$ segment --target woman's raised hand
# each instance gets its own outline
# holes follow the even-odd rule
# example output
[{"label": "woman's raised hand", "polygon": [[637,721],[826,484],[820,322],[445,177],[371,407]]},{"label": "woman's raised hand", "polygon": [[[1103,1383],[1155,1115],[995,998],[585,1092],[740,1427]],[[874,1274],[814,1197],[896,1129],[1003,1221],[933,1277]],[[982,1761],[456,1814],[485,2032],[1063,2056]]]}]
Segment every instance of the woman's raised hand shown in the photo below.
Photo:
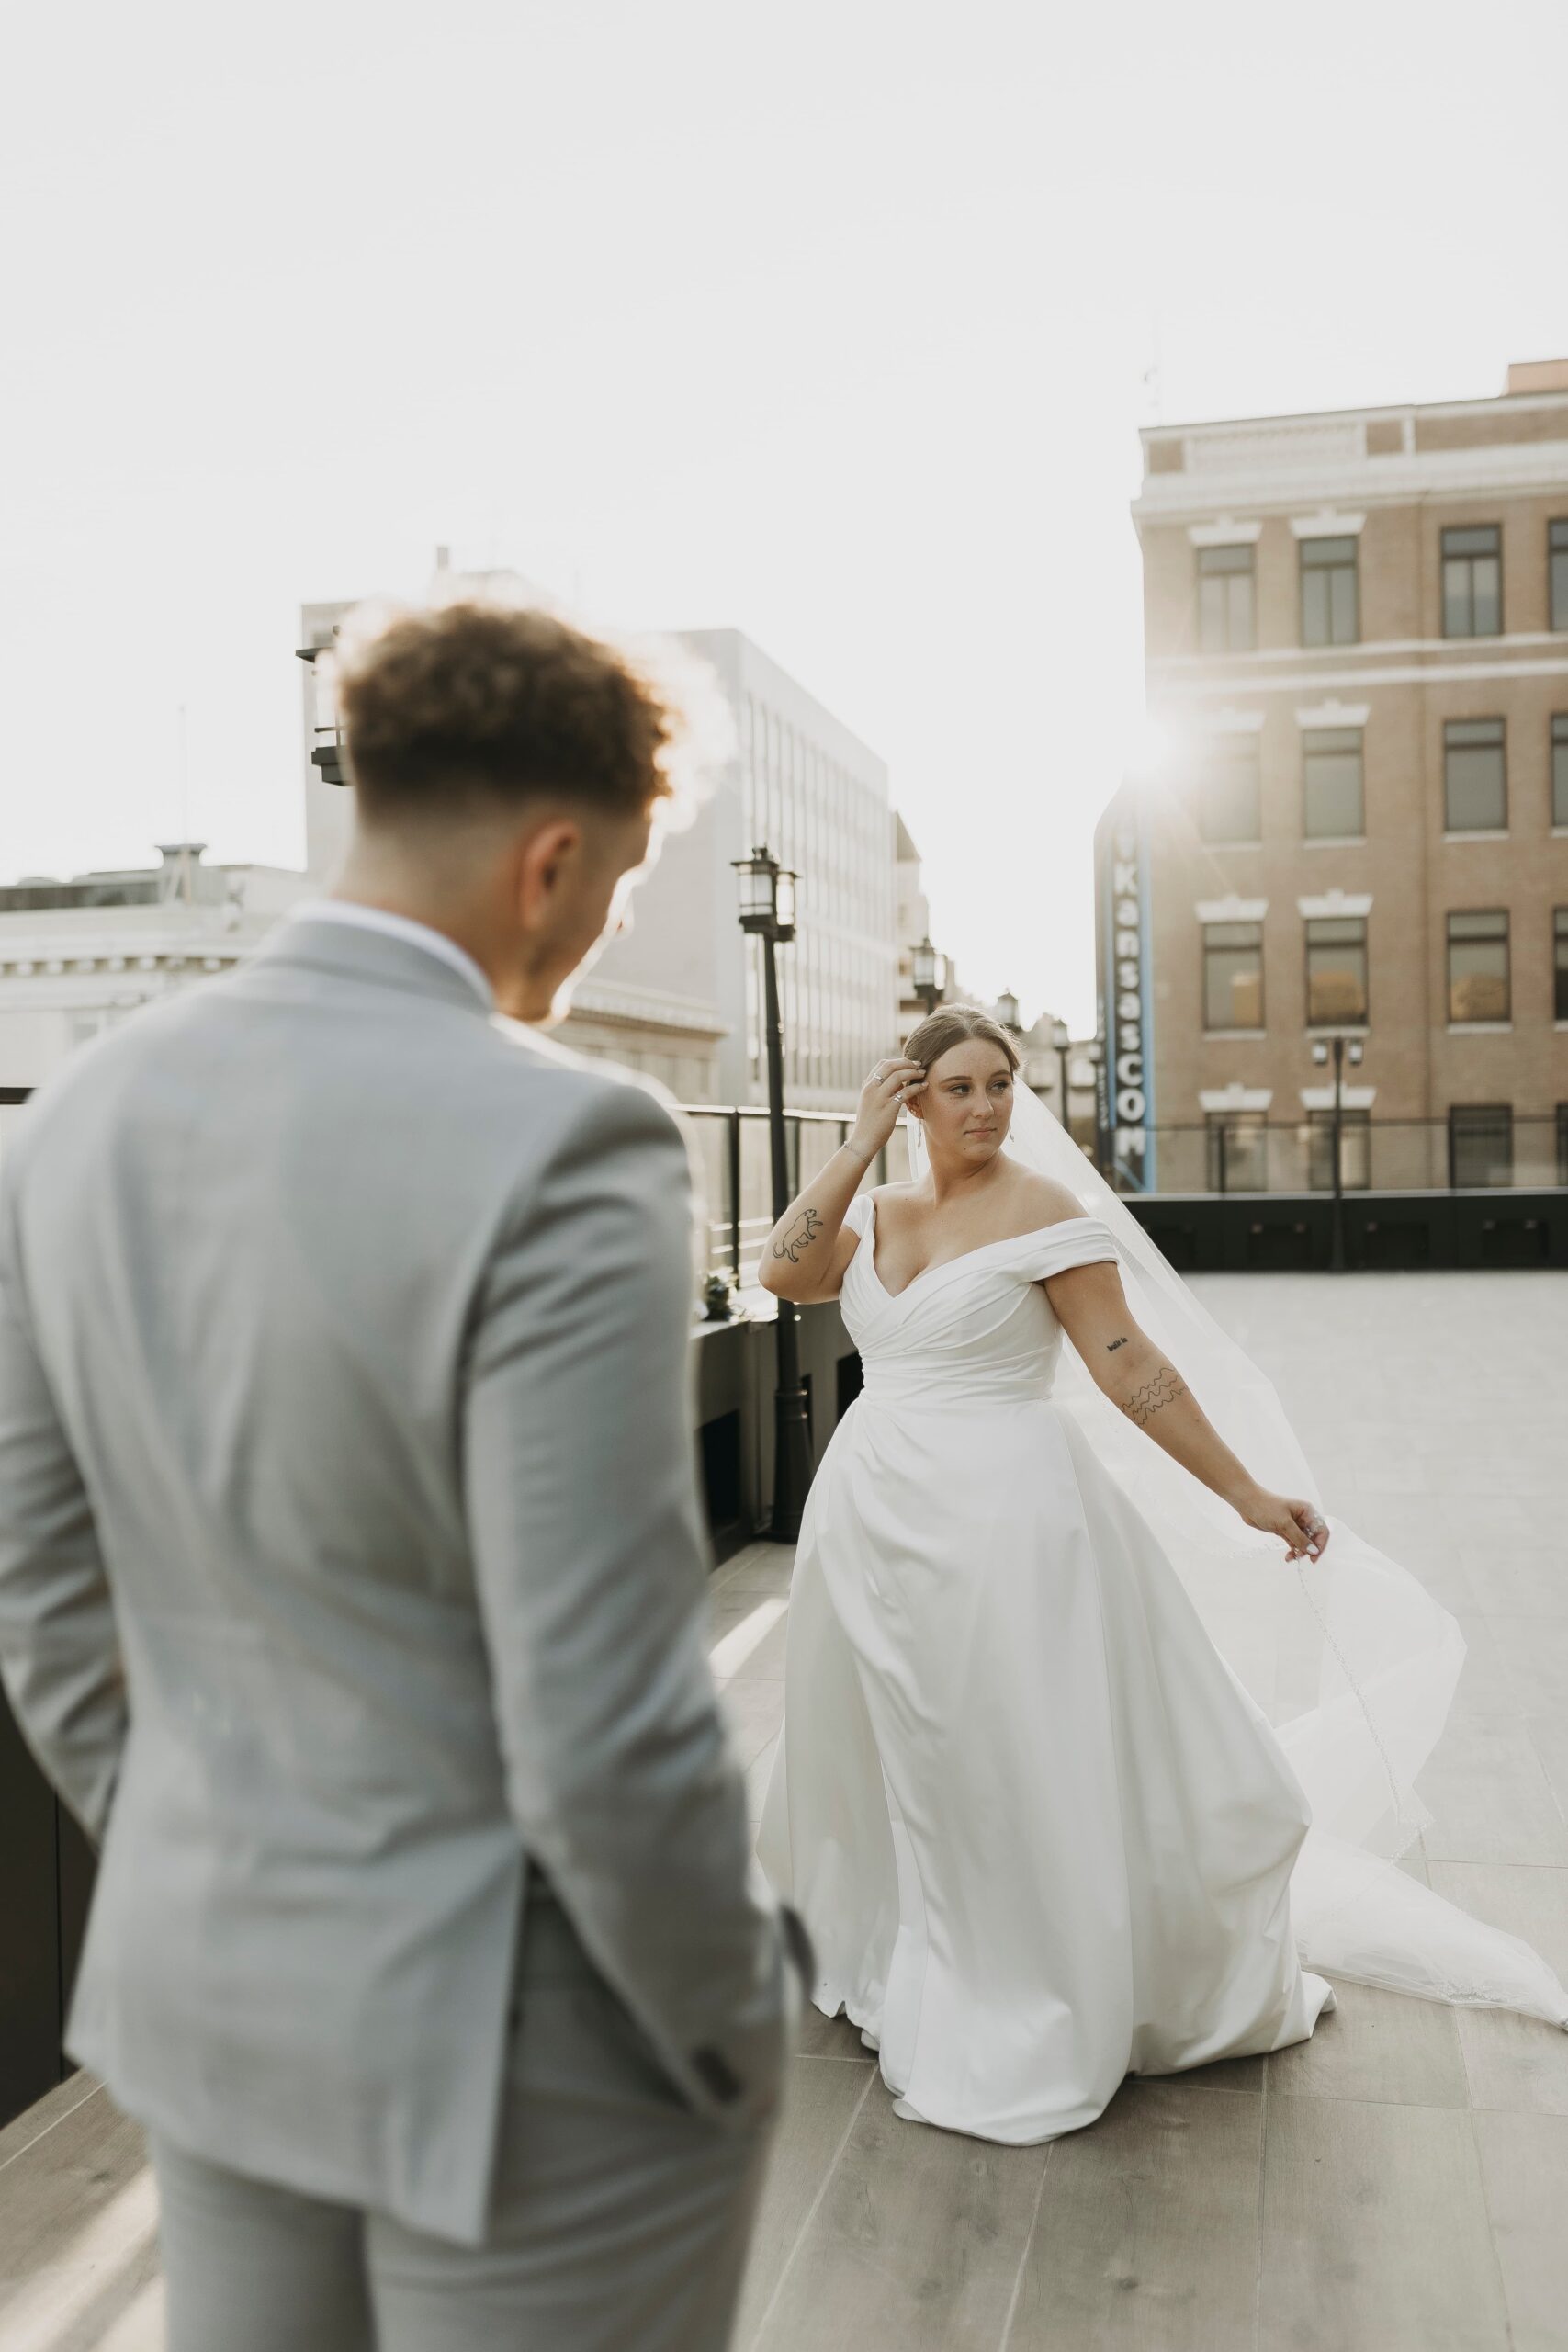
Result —
[{"label": "woman's raised hand", "polygon": [[1256,1487],[1235,1505],[1246,1524],[1281,1538],[1286,1543],[1288,1562],[1303,1556],[1320,1558],[1329,1541],[1328,1524],[1308,1500],[1285,1498]]},{"label": "woman's raised hand", "polygon": [[894,1133],[899,1109],[911,1096],[919,1092],[927,1082],[923,1066],[904,1057],[890,1057],[876,1063],[862,1088],[854,1125],[848,1142],[870,1163]]}]

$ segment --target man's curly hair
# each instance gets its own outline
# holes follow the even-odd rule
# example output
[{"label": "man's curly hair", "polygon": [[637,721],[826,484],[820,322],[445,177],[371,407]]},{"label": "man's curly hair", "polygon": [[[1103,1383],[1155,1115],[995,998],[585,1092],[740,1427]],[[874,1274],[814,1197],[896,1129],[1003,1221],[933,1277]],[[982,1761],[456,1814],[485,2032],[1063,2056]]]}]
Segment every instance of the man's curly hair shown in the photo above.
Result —
[{"label": "man's curly hair", "polygon": [[403,613],[361,640],[347,634],[336,650],[339,716],[348,768],[363,814],[370,821],[519,808],[531,798],[558,797],[624,815],[645,814],[671,790],[666,759],[681,730],[681,714],[660,689],[622,653],[543,611],[474,601]]}]

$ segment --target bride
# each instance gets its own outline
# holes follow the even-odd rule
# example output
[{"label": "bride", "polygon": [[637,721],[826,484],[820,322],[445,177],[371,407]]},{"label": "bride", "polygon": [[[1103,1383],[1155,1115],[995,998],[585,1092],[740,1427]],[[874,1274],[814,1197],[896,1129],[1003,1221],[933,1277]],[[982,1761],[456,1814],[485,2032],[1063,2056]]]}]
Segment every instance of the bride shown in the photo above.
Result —
[{"label": "bride", "polygon": [[[765,1798],[757,1853],[777,1893],[802,1911],[818,1955],[815,2005],[858,2025],[905,2117],[1011,2143],[1043,2141],[1094,2121],[1128,2073],[1160,2075],[1304,2040],[1336,1998],[1321,1969],[1431,1998],[1513,2007],[1568,2026],[1568,1994],[1530,1947],[1467,1916],[1396,1866],[1430,1817],[1412,1784],[1439,1733],[1464,1651],[1458,1627],[1410,1576],[1320,1510],[1306,1464],[1268,1382],[1215,1325],[1036,1097],[1014,1083],[1019,1057],[1006,1031],[973,1007],[938,1011],[866,1081],[852,1136],[784,1214],[763,1248],[763,1284],[798,1303],[836,1299],[863,1360],[865,1387],[832,1437],[807,1505],[791,1590],[783,1727]],[[907,1108],[914,1182],[858,1190]]]}]

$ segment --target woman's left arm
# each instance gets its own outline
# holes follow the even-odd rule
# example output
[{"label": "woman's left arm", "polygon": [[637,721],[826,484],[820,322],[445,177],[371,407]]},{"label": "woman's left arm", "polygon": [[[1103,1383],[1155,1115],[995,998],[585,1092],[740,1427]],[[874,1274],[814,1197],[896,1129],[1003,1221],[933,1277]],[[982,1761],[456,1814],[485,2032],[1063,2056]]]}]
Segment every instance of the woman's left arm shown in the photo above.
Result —
[{"label": "woman's left arm", "polygon": [[1046,1292],[1059,1321],[1101,1392],[1179,1464],[1235,1509],[1246,1523],[1284,1539],[1290,1559],[1320,1555],[1327,1542],[1327,1529],[1311,1501],[1283,1498],[1260,1487],[1213,1427],[1180,1375],[1132,1317],[1115,1263],[1105,1261],[1073,1268],[1045,1280]]}]

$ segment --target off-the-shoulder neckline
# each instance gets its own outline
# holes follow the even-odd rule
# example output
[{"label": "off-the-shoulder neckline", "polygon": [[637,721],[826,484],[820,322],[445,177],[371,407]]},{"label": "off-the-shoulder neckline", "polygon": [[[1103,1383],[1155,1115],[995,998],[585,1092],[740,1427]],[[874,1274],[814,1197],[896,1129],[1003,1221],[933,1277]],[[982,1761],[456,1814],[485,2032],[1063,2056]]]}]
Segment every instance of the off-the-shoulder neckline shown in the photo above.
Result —
[{"label": "off-the-shoulder neckline", "polygon": [[930,1274],[958,1265],[989,1250],[1016,1244],[1080,1224],[1104,1222],[1085,1212],[1077,1216],[1060,1218],[1014,1236],[998,1238],[949,1259],[926,1265],[897,1294],[888,1290],[875,1266],[876,1199],[874,1191],[863,1195],[869,1204],[870,1226],[863,1238],[868,1249],[868,1267],[873,1279],[889,1303],[902,1298]]}]

